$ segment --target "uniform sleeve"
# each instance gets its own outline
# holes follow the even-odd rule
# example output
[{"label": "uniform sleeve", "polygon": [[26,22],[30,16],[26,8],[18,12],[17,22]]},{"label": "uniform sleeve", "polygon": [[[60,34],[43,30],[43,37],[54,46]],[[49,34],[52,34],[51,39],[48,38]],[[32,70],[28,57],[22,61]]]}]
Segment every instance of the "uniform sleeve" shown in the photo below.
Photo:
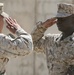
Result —
[{"label": "uniform sleeve", "polygon": [[40,23],[35,27],[34,28],[34,29],[31,34],[33,39],[33,42],[36,42],[40,40],[40,38],[41,40],[44,35],[45,30],[46,32],[46,28],[42,26],[42,22],[38,22]]},{"label": "uniform sleeve", "polygon": [[16,33],[17,37],[14,39],[9,37],[9,36],[2,34],[0,34],[0,52],[4,55],[9,57],[12,56],[23,56],[27,54],[33,50],[33,46],[32,39],[31,35],[26,32],[21,28],[17,30]]},{"label": "uniform sleeve", "polygon": [[38,27],[35,27],[31,34],[32,36],[34,46],[34,50],[37,52],[44,52],[44,38],[42,38],[44,35],[45,30],[46,32],[46,28],[43,27],[41,23],[38,25],[36,26]]}]

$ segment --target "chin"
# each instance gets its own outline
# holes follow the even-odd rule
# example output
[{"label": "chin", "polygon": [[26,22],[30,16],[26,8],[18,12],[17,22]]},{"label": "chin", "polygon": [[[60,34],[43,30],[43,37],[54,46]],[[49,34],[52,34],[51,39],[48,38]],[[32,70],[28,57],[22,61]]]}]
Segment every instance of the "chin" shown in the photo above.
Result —
[{"label": "chin", "polygon": [[58,30],[61,31],[62,31],[62,29],[58,27]]}]

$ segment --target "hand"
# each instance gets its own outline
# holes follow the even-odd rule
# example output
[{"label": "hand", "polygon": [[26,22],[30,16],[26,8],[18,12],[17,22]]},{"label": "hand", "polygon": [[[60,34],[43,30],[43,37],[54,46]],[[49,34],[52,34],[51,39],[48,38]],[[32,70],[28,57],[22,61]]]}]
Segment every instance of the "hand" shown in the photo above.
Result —
[{"label": "hand", "polygon": [[50,19],[49,19],[44,22],[43,23],[42,25],[46,28],[47,28],[53,25],[57,22],[56,19],[57,18],[52,18]]},{"label": "hand", "polygon": [[20,28],[21,28],[19,24],[17,23],[15,19],[13,19],[10,17],[5,19],[7,23],[7,26],[6,26],[11,32],[15,34],[16,30]]}]

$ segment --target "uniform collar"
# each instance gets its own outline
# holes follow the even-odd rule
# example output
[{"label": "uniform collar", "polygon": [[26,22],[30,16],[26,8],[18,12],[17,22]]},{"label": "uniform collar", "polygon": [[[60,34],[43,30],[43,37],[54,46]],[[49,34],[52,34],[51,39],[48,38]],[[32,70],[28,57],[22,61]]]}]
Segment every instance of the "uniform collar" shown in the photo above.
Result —
[{"label": "uniform collar", "polygon": [[62,40],[61,41],[62,36],[62,32],[58,38],[56,38],[57,43],[58,42],[62,42],[69,41],[74,41],[74,33],[71,35]]}]

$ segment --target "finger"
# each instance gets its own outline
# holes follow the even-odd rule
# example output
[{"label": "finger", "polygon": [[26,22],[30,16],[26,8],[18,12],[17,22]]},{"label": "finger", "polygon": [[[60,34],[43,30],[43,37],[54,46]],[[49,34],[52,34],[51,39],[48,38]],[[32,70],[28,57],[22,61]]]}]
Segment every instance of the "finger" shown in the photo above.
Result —
[{"label": "finger", "polygon": [[53,26],[53,24],[57,23],[57,21],[53,21],[52,24]]},{"label": "finger", "polygon": [[13,25],[13,21],[9,18],[6,18],[7,21],[10,22],[11,25]]},{"label": "finger", "polygon": [[8,20],[10,19],[5,19],[8,25],[13,26],[13,24]]},{"label": "finger", "polygon": [[52,18],[50,19],[52,20],[56,20],[58,18],[54,17]]},{"label": "finger", "polygon": [[9,26],[5,26],[9,29],[11,28]]},{"label": "finger", "polygon": [[47,19],[45,22],[49,23],[57,19],[53,18],[50,18],[52,19]]},{"label": "finger", "polygon": [[14,23],[13,19],[12,19],[10,16],[8,20],[12,23]]},{"label": "finger", "polygon": [[47,20],[47,21],[51,22],[56,20],[58,18],[55,17]]},{"label": "finger", "polygon": [[16,19],[13,19],[14,22],[17,23]]},{"label": "finger", "polygon": [[11,22],[14,22],[12,18],[10,16],[9,19]]},{"label": "finger", "polygon": [[10,19],[5,19],[7,24],[12,25],[12,23],[8,20]]},{"label": "finger", "polygon": [[14,28],[10,26],[6,26],[10,31],[14,30]]}]

